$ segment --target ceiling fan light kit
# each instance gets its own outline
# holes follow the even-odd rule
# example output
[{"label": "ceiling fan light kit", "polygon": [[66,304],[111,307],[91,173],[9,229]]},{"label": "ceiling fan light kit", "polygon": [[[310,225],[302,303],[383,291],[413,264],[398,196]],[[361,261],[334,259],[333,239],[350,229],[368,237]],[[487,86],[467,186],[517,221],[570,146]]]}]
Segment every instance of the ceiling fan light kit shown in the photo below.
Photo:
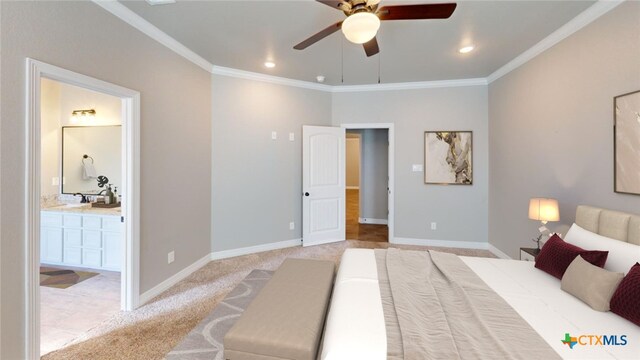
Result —
[{"label": "ceiling fan light kit", "polygon": [[380,52],[376,37],[381,21],[402,20],[447,19],[452,15],[456,7],[456,3],[397,5],[378,7],[380,0],[315,0],[342,12],[348,17],[344,20],[331,25],[293,47],[297,50],[302,50],[341,29],[344,35],[350,42],[363,45],[366,55],[370,57]]},{"label": "ceiling fan light kit", "polygon": [[349,41],[356,44],[363,44],[369,41],[375,37],[380,26],[380,19],[375,14],[368,12],[358,12],[346,18],[342,24],[342,32]]}]

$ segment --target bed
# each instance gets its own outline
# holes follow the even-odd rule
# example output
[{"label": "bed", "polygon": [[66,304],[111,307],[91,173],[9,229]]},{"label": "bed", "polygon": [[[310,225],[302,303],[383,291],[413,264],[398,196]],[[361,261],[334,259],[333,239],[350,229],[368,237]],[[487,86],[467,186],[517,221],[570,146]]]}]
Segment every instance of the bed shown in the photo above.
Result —
[{"label": "bed", "polygon": [[[514,311],[522,323],[505,325],[514,338],[506,342],[507,348],[497,355],[491,345],[477,352],[454,354],[435,352],[429,356],[436,358],[493,358],[500,357],[519,358],[640,359],[640,327],[614,313],[596,311],[580,300],[562,290],[558,279],[534,267],[534,262],[500,259],[461,257],[439,259],[440,254],[432,259],[437,262],[460,261],[487,285],[493,294],[483,293],[473,301],[480,301],[494,295],[498,298],[494,317],[500,318],[504,312]],[[400,330],[397,325],[408,310],[413,314],[421,309],[410,304],[396,304],[398,313],[386,303],[389,296],[388,274],[380,273],[381,253],[370,249],[348,249],[343,256],[336,280],[325,328],[320,358],[324,360],[347,359],[380,359],[423,358],[420,352],[409,355],[398,354],[398,345],[394,337],[405,336],[404,343],[415,341],[410,337],[420,333],[439,333],[442,327],[468,326],[470,337],[463,342],[477,342],[472,347],[482,347],[488,333],[495,332],[498,337],[511,337],[503,328],[494,324],[453,324],[455,319],[435,320],[436,328]],[[640,217],[587,206],[578,206],[575,224],[581,229],[606,236],[611,247],[610,255],[617,253],[635,261],[640,261]],[[625,346],[575,346],[571,348],[563,342],[565,335],[626,335]],[[455,341],[449,346],[450,339],[446,337],[424,346],[427,351],[466,346]],[[534,331],[525,337],[540,341],[519,342],[527,331]],[[412,268],[394,277],[411,277]],[[398,258],[408,268],[416,266],[404,258]],[[454,297],[442,302],[447,306],[458,301]],[[410,282],[395,286],[412,288],[413,284]],[[500,302],[506,302],[508,309],[502,308]]]}]

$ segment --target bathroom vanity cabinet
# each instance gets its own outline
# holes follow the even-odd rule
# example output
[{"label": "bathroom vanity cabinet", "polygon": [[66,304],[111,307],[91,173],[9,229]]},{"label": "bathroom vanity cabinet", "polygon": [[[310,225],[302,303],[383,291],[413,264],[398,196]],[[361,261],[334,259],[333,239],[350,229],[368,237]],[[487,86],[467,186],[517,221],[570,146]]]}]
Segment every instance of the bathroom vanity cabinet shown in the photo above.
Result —
[{"label": "bathroom vanity cabinet", "polygon": [[41,211],[41,263],[55,265],[65,265],[115,271],[120,271],[123,234],[123,224],[120,216],[63,212]]}]

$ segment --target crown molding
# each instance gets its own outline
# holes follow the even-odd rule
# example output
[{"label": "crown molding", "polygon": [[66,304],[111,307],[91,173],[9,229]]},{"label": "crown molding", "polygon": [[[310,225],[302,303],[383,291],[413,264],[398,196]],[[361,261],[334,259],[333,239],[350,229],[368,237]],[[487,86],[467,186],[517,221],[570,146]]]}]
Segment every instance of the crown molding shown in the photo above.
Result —
[{"label": "crown molding", "polygon": [[213,65],[203,58],[170,36],[122,4],[115,0],[91,0],[96,4],[112,14],[173,51],[207,71],[210,72]]},{"label": "crown molding", "polygon": [[402,90],[424,89],[435,88],[457,87],[472,86],[480,86],[487,85],[488,83],[486,78],[472,78],[470,79],[459,79],[447,80],[427,81],[415,82],[393,83],[381,84],[359,85],[349,85],[333,86],[331,91],[336,93],[355,92],[383,91]]},{"label": "crown molding", "polygon": [[447,80],[433,81],[413,82],[363,85],[339,85],[335,86],[315,83],[311,82],[291,79],[247,71],[224,67],[214,65],[211,70],[212,74],[265,82],[276,84],[317,90],[336,93],[376,91],[403,90],[467,86],[479,86],[488,84],[485,78]]},{"label": "crown molding", "polygon": [[209,69],[212,74],[257,81],[265,82],[275,84],[296,87],[322,91],[331,92],[333,87],[329,85],[322,84],[299,80],[292,79],[259,73],[214,65]]},{"label": "crown molding", "polygon": [[487,82],[490,83],[496,80],[521,66],[584,27],[624,2],[624,0],[599,0],[574,18],[529,49],[524,52],[491,74],[487,78]]}]

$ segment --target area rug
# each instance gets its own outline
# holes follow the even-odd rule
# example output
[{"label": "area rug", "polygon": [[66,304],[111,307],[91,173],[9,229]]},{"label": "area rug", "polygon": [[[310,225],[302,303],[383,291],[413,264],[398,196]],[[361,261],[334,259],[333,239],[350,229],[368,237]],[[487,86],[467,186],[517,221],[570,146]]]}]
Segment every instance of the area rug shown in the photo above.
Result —
[{"label": "area rug", "polygon": [[55,288],[65,289],[97,275],[99,274],[94,272],[81,271],[59,268],[48,267],[40,266],[40,285]]},{"label": "area rug", "polygon": [[205,360],[224,360],[223,341],[224,336],[275,272],[263,270],[253,270],[214,308],[212,312],[191,331],[164,359],[169,360]]}]

